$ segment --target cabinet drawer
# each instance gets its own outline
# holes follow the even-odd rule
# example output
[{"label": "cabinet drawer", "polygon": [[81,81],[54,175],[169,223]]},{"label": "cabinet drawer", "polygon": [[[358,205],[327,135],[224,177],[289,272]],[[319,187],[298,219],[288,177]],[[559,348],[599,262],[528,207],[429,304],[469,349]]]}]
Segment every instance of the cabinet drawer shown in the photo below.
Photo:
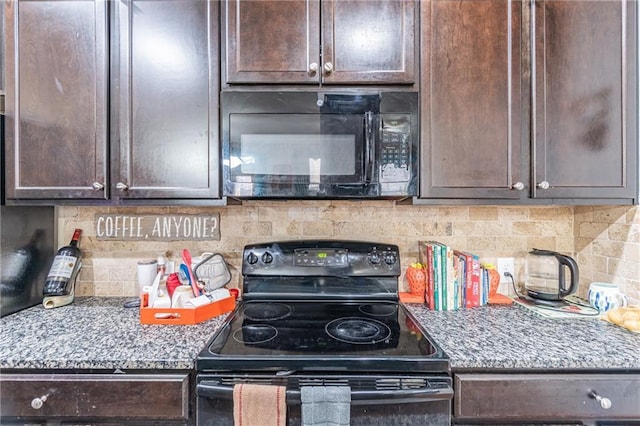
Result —
[{"label": "cabinet drawer", "polygon": [[[560,420],[583,419],[640,419],[640,374],[457,374],[454,379],[454,416],[459,419],[477,419]],[[610,408],[603,408],[603,404],[590,395],[593,392],[610,401]]]},{"label": "cabinet drawer", "polygon": [[68,417],[105,418],[187,419],[189,412],[189,378],[187,374],[140,375],[86,374],[7,374],[0,376],[0,413],[2,417],[43,417],[48,419]]}]

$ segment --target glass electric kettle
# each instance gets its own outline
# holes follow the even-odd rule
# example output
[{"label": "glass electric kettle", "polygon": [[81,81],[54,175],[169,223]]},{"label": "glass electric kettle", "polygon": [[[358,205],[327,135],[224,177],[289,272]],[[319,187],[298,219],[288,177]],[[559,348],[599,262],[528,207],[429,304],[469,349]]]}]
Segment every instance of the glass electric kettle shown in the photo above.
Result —
[{"label": "glass electric kettle", "polygon": [[[548,250],[544,250],[534,249],[526,254],[525,265],[525,288],[527,296],[535,301],[548,302],[559,302],[565,297],[573,293],[577,290],[579,279],[579,270],[576,262],[572,257]],[[565,274],[568,269],[569,273],[569,280],[567,281]]]}]

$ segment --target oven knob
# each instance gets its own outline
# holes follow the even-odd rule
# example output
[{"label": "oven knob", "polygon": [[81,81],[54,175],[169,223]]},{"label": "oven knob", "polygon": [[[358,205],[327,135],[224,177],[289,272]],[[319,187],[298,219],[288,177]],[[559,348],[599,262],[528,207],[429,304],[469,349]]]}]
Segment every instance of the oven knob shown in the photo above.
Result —
[{"label": "oven knob", "polygon": [[369,260],[371,264],[376,265],[380,263],[381,261],[381,257],[379,253],[377,252],[373,252],[369,254]]},{"label": "oven knob", "polygon": [[262,256],[261,258],[263,263],[268,264],[272,263],[273,257],[269,252],[265,252]]},{"label": "oven knob", "polygon": [[250,252],[247,257],[247,262],[252,265],[256,264],[258,261],[258,257],[252,252]]},{"label": "oven knob", "polygon": [[395,254],[396,253],[391,252],[384,254],[384,260],[387,265],[392,265],[395,263],[396,263],[397,258]]}]

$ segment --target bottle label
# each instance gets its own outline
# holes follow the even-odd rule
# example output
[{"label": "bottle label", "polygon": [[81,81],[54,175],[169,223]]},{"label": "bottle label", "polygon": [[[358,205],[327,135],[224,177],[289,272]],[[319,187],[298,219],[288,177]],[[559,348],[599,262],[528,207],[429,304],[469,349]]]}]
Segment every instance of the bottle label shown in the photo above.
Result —
[{"label": "bottle label", "polygon": [[79,259],[73,256],[57,255],[54,259],[51,267],[48,274],[47,278],[65,278],[69,279],[72,275],[76,264]]}]

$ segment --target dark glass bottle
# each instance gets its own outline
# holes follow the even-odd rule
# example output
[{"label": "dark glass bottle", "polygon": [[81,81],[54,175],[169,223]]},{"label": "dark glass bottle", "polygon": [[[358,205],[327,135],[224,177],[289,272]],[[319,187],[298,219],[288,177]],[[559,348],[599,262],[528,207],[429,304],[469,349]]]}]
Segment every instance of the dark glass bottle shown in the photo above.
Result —
[{"label": "dark glass bottle", "polygon": [[25,292],[30,282],[38,272],[38,263],[40,256],[38,245],[45,232],[41,229],[37,229],[32,236],[28,243],[24,246],[17,249],[2,254],[2,271],[0,281],[0,294],[21,294]]},{"label": "dark glass bottle", "polygon": [[75,229],[74,233],[69,245],[61,247],[57,252],[46,279],[43,291],[44,296],[65,296],[71,294],[73,290],[73,286],[78,272],[81,266],[80,258],[82,253],[78,246],[78,242],[82,231],[81,229]]}]

